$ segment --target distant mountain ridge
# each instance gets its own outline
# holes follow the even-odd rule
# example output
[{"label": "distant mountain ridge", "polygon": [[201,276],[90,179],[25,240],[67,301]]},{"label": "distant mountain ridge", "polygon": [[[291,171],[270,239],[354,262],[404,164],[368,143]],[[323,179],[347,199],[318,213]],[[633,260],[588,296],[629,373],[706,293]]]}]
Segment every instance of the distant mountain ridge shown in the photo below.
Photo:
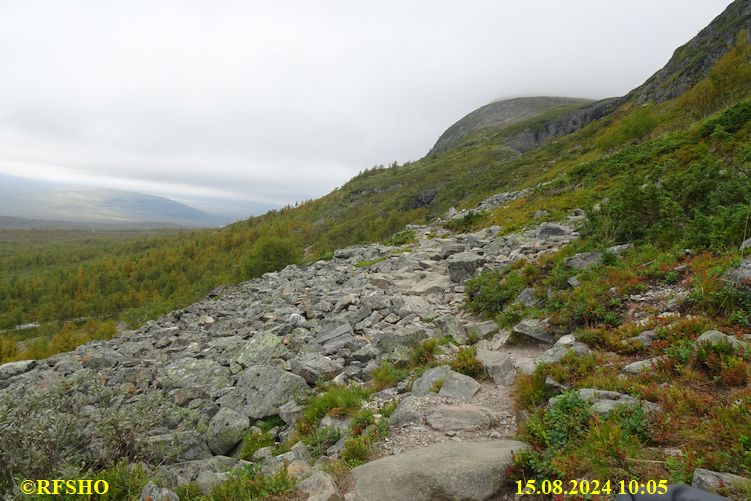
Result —
[{"label": "distant mountain ridge", "polygon": [[0,175],[0,227],[32,228],[104,226],[123,227],[158,227],[162,226],[215,227],[232,222],[231,218],[206,212],[167,198],[135,192],[106,189],[90,189]]}]

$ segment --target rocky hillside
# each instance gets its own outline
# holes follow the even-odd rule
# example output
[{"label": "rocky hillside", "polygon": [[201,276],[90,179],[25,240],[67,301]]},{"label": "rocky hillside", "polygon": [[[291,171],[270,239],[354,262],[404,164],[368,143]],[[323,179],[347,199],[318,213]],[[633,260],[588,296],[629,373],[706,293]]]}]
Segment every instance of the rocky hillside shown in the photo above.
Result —
[{"label": "rocky hillside", "polygon": [[[485,321],[464,309],[474,301],[492,299],[471,279],[557,255],[579,236],[577,228],[588,220],[579,209],[561,223],[542,223],[522,232],[502,235],[498,226],[467,234],[450,233],[441,219],[433,226],[408,228],[401,246],[367,245],[338,250],[332,259],[302,267],[294,266],[233,287],[218,289],[200,302],[107,341],[91,343],[45,360],[16,362],[0,366],[2,453],[5,475],[22,472],[29,477],[54,476],[62,465],[117,466],[119,456],[138,462],[140,499],[196,499],[202,496],[225,500],[253,484],[264,492],[297,492],[303,498],[364,500],[500,499],[513,491],[507,481],[515,456],[534,447],[518,439],[529,414],[517,411],[510,390],[518,376],[594,354],[593,348],[571,335],[561,337],[560,322],[528,316],[556,295],[550,289],[546,301],[535,287],[509,287],[520,313],[510,330],[501,330],[496,321]],[[661,405],[640,397],[596,387],[565,393],[567,383],[545,378],[550,410],[574,398],[604,420],[631,407],[650,417],[664,412]],[[674,322],[687,295],[681,287],[648,289],[629,299],[639,305],[622,312],[644,326],[635,341],[648,347],[656,336],[651,315]],[[566,257],[567,289],[580,287],[577,275],[631,251],[631,245],[620,245],[601,253],[583,252]],[[710,329],[697,339],[697,345],[727,343],[735,350],[748,350],[748,342]],[[478,206],[477,212],[501,210],[509,203],[530,195],[528,191],[495,195]],[[656,358],[633,361],[628,357],[614,362],[624,375],[637,375],[659,363]],[[732,475],[695,469],[694,484],[719,488],[716,479],[735,480]],[[748,279],[751,257],[737,267],[738,278]],[[42,461],[36,451],[45,444],[51,454]],[[15,491],[6,475],[3,488]]]},{"label": "rocky hillside", "polygon": [[[497,228],[456,236],[437,226],[412,228],[416,242],[402,247],[374,245],[337,250],[333,259],[304,267],[293,266],[246,283],[215,291],[205,300],[105,342],[90,343],[74,351],[42,361],[26,361],[0,365],[0,402],[30,402],[4,409],[3,460],[23,472],[44,467],[29,457],[20,459],[17,445],[72,425],[75,430],[72,442],[57,444],[66,462],[75,458],[85,464],[105,460],[102,452],[115,453],[106,423],[129,415],[129,434],[118,439],[136,458],[163,465],[148,474],[171,489],[193,482],[205,493],[228,478],[227,472],[239,466],[259,465],[263,474],[278,474],[286,467],[294,479],[305,479],[302,489],[335,488],[331,478],[317,468],[345,453],[353,437],[345,414],[314,417],[316,428],[339,430],[323,445],[300,442],[301,420],[309,419],[304,399],[329,385],[367,387],[387,367],[402,367],[410,361],[411,352],[429,340],[442,339],[441,358],[448,363],[460,346],[485,338],[477,353],[491,379],[478,381],[441,364],[415,381],[410,392],[405,384],[374,393],[361,406],[373,409],[370,419],[387,421],[376,413],[386,405],[402,401],[391,418],[397,435],[387,445],[403,478],[385,498],[382,484],[386,471],[379,461],[353,471],[357,499],[403,499],[427,466],[440,460],[447,445],[462,440],[471,454],[461,461],[466,475],[474,471],[480,481],[462,485],[445,484],[445,495],[482,499],[501,491],[501,471],[511,464],[511,452],[526,446],[512,439],[517,428],[508,390],[517,369],[529,371],[540,348],[506,346],[495,322],[482,321],[462,312],[463,282],[481,268],[493,269],[518,259],[531,259],[558,250],[577,236],[572,225],[546,224],[523,233],[499,237]],[[269,419],[277,420],[267,442],[298,443],[280,455],[272,446],[249,451],[258,424]],[[41,419],[33,402],[47,391],[63,393],[44,425],[27,419]],[[418,446],[449,440],[445,446],[420,452],[425,457],[409,471],[400,467]],[[545,328],[530,322],[516,329],[521,336],[548,339]],[[424,418],[432,425],[425,429],[402,431],[403,425],[421,425]],[[511,193],[499,198],[508,201],[522,194]],[[450,454],[464,457],[462,450],[451,447]],[[483,207],[498,207],[498,202],[488,201]],[[443,384],[434,394],[437,380]],[[429,499],[425,491],[417,499]]]},{"label": "rocky hillside", "polygon": [[485,105],[470,113],[449,127],[439,138],[429,153],[430,154],[446,151],[460,144],[473,135],[484,130],[501,130],[518,123],[532,119],[544,113],[556,114],[591,103],[592,100],[555,97],[523,97],[498,101]]},{"label": "rocky hillside", "polygon": [[[235,235],[249,227],[254,238],[288,236],[306,245],[310,259],[238,284],[217,288],[201,300],[104,341],[91,342],[49,358],[0,364],[0,491],[19,498],[23,479],[96,477],[110,482],[112,499],[193,500],[270,499],[357,500],[514,499],[519,482],[534,481],[598,481],[603,499],[614,499],[622,482],[689,484],[731,499],[751,499],[751,265],[748,217],[751,200],[751,46],[742,42],[719,49],[717,63],[700,71],[678,97],[636,108],[632,99],[600,103],[486,132],[413,164],[369,171],[322,199],[235,225],[221,235]],[[748,1],[738,0],[713,24],[731,29],[748,19]],[[389,235],[383,243],[336,245],[377,239]]]}]

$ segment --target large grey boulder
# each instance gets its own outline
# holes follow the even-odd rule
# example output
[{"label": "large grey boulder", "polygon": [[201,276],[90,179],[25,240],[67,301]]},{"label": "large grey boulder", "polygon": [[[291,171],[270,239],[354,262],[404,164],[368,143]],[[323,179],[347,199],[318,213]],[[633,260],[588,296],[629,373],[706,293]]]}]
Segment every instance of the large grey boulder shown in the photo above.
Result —
[{"label": "large grey boulder", "polygon": [[266,332],[252,338],[243,349],[237,359],[238,363],[245,367],[269,364],[272,360],[281,358],[287,350],[282,342],[282,338],[271,332]]},{"label": "large grey boulder", "polygon": [[304,378],[308,384],[315,384],[319,379],[328,380],[334,377],[340,371],[342,367],[334,362],[329,358],[318,353],[307,353],[295,358],[290,361],[292,372]]},{"label": "large grey boulder", "polygon": [[747,344],[739,340],[733,336],[728,335],[716,330],[709,330],[700,335],[695,342],[698,345],[706,344],[715,347],[722,344],[728,344],[735,350],[739,350],[743,348],[748,348]]},{"label": "large grey boulder", "polygon": [[531,319],[524,319],[512,327],[512,333],[518,336],[529,338],[548,343],[553,343],[554,339],[550,332],[547,320]]},{"label": "large grey boulder", "polygon": [[727,271],[724,277],[734,282],[738,282],[751,281],[751,256],[748,256],[737,266]]},{"label": "large grey boulder", "polygon": [[469,338],[484,339],[492,336],[499,332],[498,324],[492,320],[481,322],[475,322],[465,325],[465,329]]},{"label": "large grey boulder", "polygon": [[453,371],[449,366],[440,366],[428,370],[419,378],[414,381],[412,388],[413,395],[418,396],[424,396],[430,394],[439,384],[440,388],[438,395],[444,397],[450,397],[462,399],[470,399],[480,390],[480,385],[477,381],[470,377]]},{"label": "large grey boulder", "polygon": [[463,325],[455,316],[446,315],[436,319],[434,323],[439,333],[443,336],[449,336],[458,344],[465,344],[468,339],[466,331]]},{"label": "large grey boulder", "polygon": [[591,353],[590,349],[586,344],[576,341],[573,335],[568,335],[560,338],[553,347],[547,350],[537,357],[536,362],[538,364],[552,364],[558,362],[570,353],[574,353],[578,355],[585,355]]},{"label": "large grey boulder", "polygon": [[566,260],[567,265],[577,270],[581,270],[602,264],[604,258],[602,253],[596,252],[585,252],[574,255]]},{"label": "large grey boulder", "polygon": [[321,471],[314,471],[309,477],[298,484],[296,488],[307,496],[307,501],[341,501],[342,499],[338,488],[332,477],[328,474]]},{"label": "large grey boulder", "polygon": [[410,326],[393,331],[387,331],[381,333],[376,342],[376,347],[385,352],[389,352],[398,347],[402,347],[411,348],[417,346],[421,340],[426,339],[428,335],[425,329],[417,326]]},{"label": "large grey boulder", "polygon": [[476,357],[483,365],[487,374],[493,379],[496,384],[508,386],[512,385],[516,376],[516,371],[513,362],[510,357],[502,352],[479,348]]},{"label": "large grey boulder", "polygon": [[418,424],[422,423],[422,416],[420,408],[420,402],[417,397],[411,395],[402,399],[395,410],[389,418],[389,422],[392,426],[401,427],[411,424]]},{"label": "large grey boulder", "polygon": [[247,466],[252,463],[225,456],[214,456],[206,459],[187,461],[167,466],[160,468],[157,477],[163,484],[174,486],[187,484],[191,482],[199,483],[199,477],[202,490],[206,493],[210,484],[214,483],[229,471],[239,466]]},{"label": "large grey boulder", "polygon": [[12,362],[0,365],[0,381],[2,381],[29,371],[37,366],[37,362],[34,360],[26,360],[22,361]]},{"label": "large grey boulder", "polygon": [[623,340],[623,344],[627,345],[630,343],[640,346],[645,347],[650,347],[657,335],[657,329],[652,329],[641,332],[639,335]]},{"label": "large grey boulder", "polygon": [[627,365],[622,368],[621,371],[628,374],[637,374],[649,371],[658,366],[661,361],[665,359],[665,357],[655,357],[653,358],[647,359],[634,362]]},{"label": "large grey boulder", "polygon": [[144,486],[139,498],[140,501],[180,501],[179,497],[173,490],[158,486],[151,481]]},{"label": "large grey boulder", "polygon": [[183,431],[148,437],[147,441],[150,449],[155,458],[166,464],[170,464],[183,461],[190,461],[211,458],[212,454],[202,437],[196,431]]},{"label": "large grey boulder", "polygon": [[514,302],[525,307],[531,308],[537,306],[539,303],[539,299],[538,301],[536,291],[533,287],[528,287],[523,290],[517,297]]},{"label": "large grey boulder", "polygon": [[429,273],[411,287],[410,292],[414,294],[441,294],[451,287],[452,284],[447,276],[439,273]]},{"label": "large grey boulder", "polygon": [[201,390],[207,393],[231,386],[230,379],[230,369],[211,359],[183,358],[170,363],[162,369],[156,380],[167,390],[181,388],[187,388]]},{"label": "large grey boulder", "polygon": [[355,350],[359,348],[354,337],[354,332],[350,323],[345,320],[339,320],[331,323],[324,327],[322,331],[314,340],[322,346],[322,350],[324,354],[330,354],[335,353],[344,348]]},{"label": "large grey boulder", "polygon": [[245,433],[248,429],[250,425],[248,417],[230,408],[224,407],[219,410],[211,419],[206,434],[206,443],[214,455],[222,455],[229,451],[242,440]]},{"label": "large grey boulder", "polygon": [[718,492],[722,490],[732,489],[743,490],[745,486],[751,484],[751,478],[742,477],[734,474],[717,472],[701,468],[695,468],[691,486],[707,491],[714,492]]},{"label": "large grey boulder", "polygon": [[497,425],[499,421],[499,415],[491,409],[470,404],[460,404],[458,405],[443,405],[435,407],[429,410],[426,415],[427,423],[434,429],[441,431],[473,431],[486,430]]},{"label": "large grey boulder", "polygon": [[472,277],[477,269],[485,263],[485,258],[473,252],[462,252],[451,255],[446,261],[448,267],[450,279],[454,282],[461,283]]},{"label": "large grey boulder", "polygon": [[539,238],[543,240],[547,240],[553,237],[558,237],[566,235],[570,230],[566,227],[559,224],[553,223],[544,223],[539,226],[538,233]]},{"label": "large grey boulder", "polygon": [[226,406],[246,415],[252,419],[259,419],[278,414],[280,407],[288,402],[293,398],[306,392],[308,387],[306,382],[302,377],[272,366],[253,366],[242,372],[234,389],[217,400],[217,405]]},{"label": "large grey boulder", "polygon": [[355,499],[362,501],[423,501],[446,500],[481,501],[499,496],[506,488],[506,469],[513,464],[513,454],[529,447],[520,441],[499,440],[481,442],[441,443],[372,461],[352,470]]}]

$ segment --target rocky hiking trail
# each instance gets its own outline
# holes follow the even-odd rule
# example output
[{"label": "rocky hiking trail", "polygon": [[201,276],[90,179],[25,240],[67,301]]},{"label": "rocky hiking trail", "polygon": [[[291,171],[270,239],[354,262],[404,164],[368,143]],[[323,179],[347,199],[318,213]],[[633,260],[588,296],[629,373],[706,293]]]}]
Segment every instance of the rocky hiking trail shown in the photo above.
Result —
[{"label": "rocky hiking trail", "polygon": [[[578,209],[563,224],[543,223],[519,233],[501,236],[498,226],[467,234],[453,234],[439,226],[411,226],[416,242],[398,247],[375,244],[338,250],[332,260],[291,267],[236,286],[216,289],[204,300],[107,341],[94,342],[45,360],[16,362],[0,366],[0,400],[22,399],[31,392],[50,390],[65,385],[67,408],[82,428],[91,431],[113,408],[128,414],[149,403],[152,420],[141,428],[143,438],[161,466],[153,477],[159,484],[172,487],[194,482],[204,493],[227,479],[229,470],[249,463],[236,457],[254,421],[279,415],[280,424],[270,431],[277,443],[287,442],[293,435],[306,398],[319,383],[366,385],[385,361],[397,367],[408,363],[411,350],[426,338],[446,339],[434,364],[410,384],[406,380],[373,394],[364,405],[375,413],[391,402],[396,408],[388,419],[389,436],[378,442],[368,462],[335,479],[325,466],[340,455],[351,421],[326,415],[320,425],[339,428],[344,436],[315,461],[308,446],[299,441],[284,453],[270,446],[259,449],[251,459],[267,475],[285,469],[298,483],[298,495],[311,500],[496,499],[513,498],[504,484],[505,471],[512,464],[512,454],[528,446],[516,440],[517,419],[510,391],[517,373],[532,373],[537,362],[557,360],[570,351],[585,352],[588,348],[567,335],[555,341],[543,319],[523,319],[510,331],[500,330],[495,322],[475,318],[463,310],[464,282],[483,269],[497,268],[519,259],[534,260],[546,253],[555,252],[578,237],[576,225],[584,216]],[[484,364],[485,377],[473,378],[456,372],[448,365],[463,345],[475,345],[478,360]],[[605,413],[630,397],[618,393],[579,390],[595,411]],[[141,499],[178,499],[174,491],[149,483]],[[528,192],[498,194],[479,205],[483,210],[502,205]],[[572,267],[586,267],[598,256],[577,255]],[[516,300],[531,306],[536,298],[526,290]],[[103,445],[95,440],[80,445],[95,450]]]}]

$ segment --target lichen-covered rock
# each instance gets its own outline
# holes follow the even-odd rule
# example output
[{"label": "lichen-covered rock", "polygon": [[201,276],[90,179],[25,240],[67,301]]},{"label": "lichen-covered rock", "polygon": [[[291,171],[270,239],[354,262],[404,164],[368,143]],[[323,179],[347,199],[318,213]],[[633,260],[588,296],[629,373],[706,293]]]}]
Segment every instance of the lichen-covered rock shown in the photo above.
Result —
[{"label": "lichen-covered rock", "polygon": [[246,415],[252,419],[259,419],[279,414],[279,408],[288,402],[294,397],[304,395],[308,387],[306,381],[301,377],[273,366],[253,366],[242,372],[235,387],[225,395],[219,398],[216,402],[221,406],[226,406]]},{"label": "lichen-covered rock", "polygon": [[343,367],[335,363],[329,358],[317,353],[306,353],[291,360],[291,372],[304,378],[308,384],[314,384],[319,380],[329,380],[335,376]]},{"label": "lichen-covered rock", "polygon": [[206,443],[214,455],[222,455],[230,450],[241,441],[250,424],[248,417],[240,413],[229,408],[225,407],[220,409],[213,417],[209,423],[208,429],[206,433]]},{"label": "lichen-covered rock", "polygon": [[529,338],[548,343],[554,343],[553,335],[549,331],[549,327],[546,320],[534,319],[524,319],[512,327],[512,332],[517,335],[520,335]]},{"label": "lichen-covered rock", "polygon": [[578,355],[586,355],[592,352],[586,344],[576,341],[572,335],[568,335],[560,338],[553,347],[547,350],[536,358],[536,364],[552,364],[558,362],[570,353],[574,353]]}]

